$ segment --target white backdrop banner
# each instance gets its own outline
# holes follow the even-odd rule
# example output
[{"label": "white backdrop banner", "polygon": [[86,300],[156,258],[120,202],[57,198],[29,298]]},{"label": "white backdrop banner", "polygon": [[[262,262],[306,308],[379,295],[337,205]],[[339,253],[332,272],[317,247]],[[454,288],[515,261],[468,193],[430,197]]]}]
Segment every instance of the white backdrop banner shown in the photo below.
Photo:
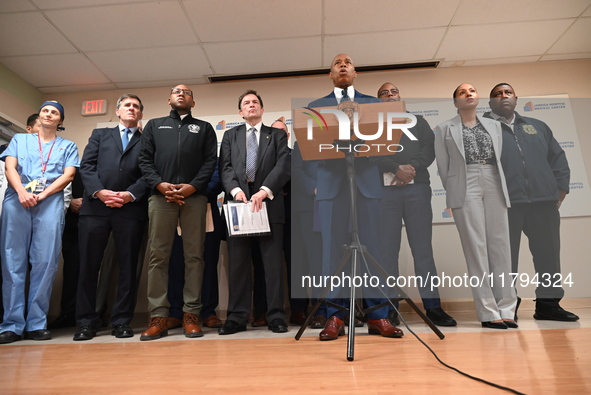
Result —
[{"label": "white backdrop banner", "polygon": [[[519,98],[516,110],[522,115],[542,120],[551,128],[557,140],[566,153],[571,172],[570,191],[562,205],[560,211],[562,217],[591,216],[591,192],[576,128],[570,98],[566,95]],[[437,124],[452,118],[457,115],[456,110],[451,100],[433,99],[413,99],[406,102],[407,110],[416,115],[422,115],[428,122],[433,130]],[[450,210],[446,210],[445,199],[445,191],[438,176],[435,162],[429,167],[433,196],[432,203],[434,216],[433,223],[453,222]],[[242,118],[237,114],[232,114],[197,117],[211,123],[216,132],[219,146],[225,131],[244,122]],[[292,131],[291,110],[273,112],[266,112],[263,116],[263,123],[270,126],[276,119],[282,119]],[[480,98],[481,104],[476,111],[481,115],[490,110],[487,104],[488,98]],[[290,147],[296,137],[291,132]]]}]

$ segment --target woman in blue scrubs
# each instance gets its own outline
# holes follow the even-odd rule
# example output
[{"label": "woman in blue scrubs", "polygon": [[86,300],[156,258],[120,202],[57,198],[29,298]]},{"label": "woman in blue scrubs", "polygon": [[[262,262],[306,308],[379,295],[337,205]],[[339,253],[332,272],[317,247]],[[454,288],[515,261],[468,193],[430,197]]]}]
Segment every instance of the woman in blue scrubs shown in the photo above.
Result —
[{"label": "woman in blue scrubs", "polygon": [[[4,200],[0,225],[0,250],[2,266],[2,283],[4,320],[0,327],[0,344],[20,340],[24,332],[25,339],[44,340],[51,339],[51,332],[46,329],[49,304],[54,278],[58,265],[64,221],[63,188],[72,181],[79,163],[78,151],[75,143],[57,136],[57,132],[64,119],[64,108],[59,102],[49,101],[40,106],[39,115],[41,126],[38,133],[15,135],[7,148],[0,156],[5,162],[5,173],[8,184]],[[29,263],[31,267],[27,305],[25,310],[25,284]]]}]

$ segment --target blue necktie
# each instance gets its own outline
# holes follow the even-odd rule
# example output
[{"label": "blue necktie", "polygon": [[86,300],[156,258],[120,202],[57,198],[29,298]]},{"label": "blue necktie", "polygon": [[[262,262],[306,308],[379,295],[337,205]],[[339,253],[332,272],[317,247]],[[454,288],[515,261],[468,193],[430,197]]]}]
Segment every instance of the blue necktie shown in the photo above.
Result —
[{"label": "blue necktie", "polygon": [[256,129],[251,127],[247,145],[246,171],[247,178],[249,182],[253,182],[255,179],[256,170],[258,153],[258,144],[256,136]]},{"label": "blue necktie", "polygon": [[351,101],[351,98],[349,97],[346,89],[343,89],[342,92],[342,96],[343,94],[341,101],[342,102]]},{"label": "blue necktie", "polygon": [[123,151],[125,151],[128,145],[129,141],[129,135],[130,129],[127,129],[127,128],[123,130],[122,139],[122,143]]}]

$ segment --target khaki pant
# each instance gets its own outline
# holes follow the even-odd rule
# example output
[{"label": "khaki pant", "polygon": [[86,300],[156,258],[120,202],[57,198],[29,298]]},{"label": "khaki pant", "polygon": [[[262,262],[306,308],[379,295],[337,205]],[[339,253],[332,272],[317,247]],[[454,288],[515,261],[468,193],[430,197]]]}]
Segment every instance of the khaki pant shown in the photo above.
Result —
[{"label": "khaki pant", "polygon": [[168,286],[168,271],[170,255],[177,226],[180,222],[184,249],[185,269],[185,284],[183,290],[183,297],[184,301],[183,312],[199,315],[202,306],[201,299],[201,291],[204,267],[203,254],[205,231],[207,198],[202,195],[192,195],[185,199],[185,204],[180,206],[175,203],[168,203],[163,195],[157,194],[149,197],[149,239],[150,257],[148,271],[148,306],[151,317],[169,317]]}]

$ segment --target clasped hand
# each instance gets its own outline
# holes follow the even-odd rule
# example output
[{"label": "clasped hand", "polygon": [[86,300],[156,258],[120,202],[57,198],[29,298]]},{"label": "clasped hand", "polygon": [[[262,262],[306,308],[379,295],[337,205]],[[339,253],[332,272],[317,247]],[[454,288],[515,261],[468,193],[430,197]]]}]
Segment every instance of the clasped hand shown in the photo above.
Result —
[{"label": "clasped hand", "polygon": [[97,192],[96,195],[107,207],[115,208],[119,208],[123,206],[123,205],[132,201],[132,197],[130,193],[126,191],[115,191],[103,189]]},{"label": "clasped hand", "polygon": [[189,184],[172,184],[164,182],[157,185],[157,189],[161,192],[169,203],[175,203],[179,205],[184,205],[185,203],[184,199],[189,196],[196,192],[196,188]]}]

